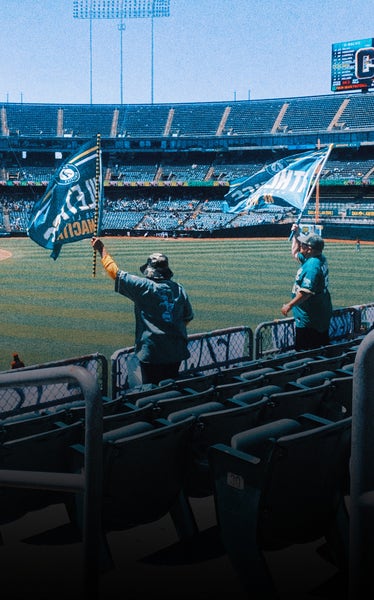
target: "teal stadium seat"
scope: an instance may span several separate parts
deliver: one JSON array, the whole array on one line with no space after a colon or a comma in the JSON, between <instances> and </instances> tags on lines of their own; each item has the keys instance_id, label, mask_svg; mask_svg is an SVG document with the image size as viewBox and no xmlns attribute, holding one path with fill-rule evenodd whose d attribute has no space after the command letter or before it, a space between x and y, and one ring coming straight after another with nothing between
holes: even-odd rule
<instances>
[{"instance_id":1,"label":"teal stadium seat","mask_svg":"<svg viewBox=\"0 0 374 600\"><path fill-rule=\"evenodd\" d=\"M334 422L308 414L295 419L283 419L233 435L230 445L220 444L212 446L208 451L209 462L213 473L215 502L222 540L232 564L240 579L243 589L250 597L267 598L279 598L275 581L266 559L266 552L278 551L295 545L305 544L325 538L329 557L343 577L347 574L348 554L348 516L344 500L350 453L351 417ZM307 573L310 565L291 562L290 569L295 564L295 576L301 577L300 572Z\"/></svg>"}]
</instances>

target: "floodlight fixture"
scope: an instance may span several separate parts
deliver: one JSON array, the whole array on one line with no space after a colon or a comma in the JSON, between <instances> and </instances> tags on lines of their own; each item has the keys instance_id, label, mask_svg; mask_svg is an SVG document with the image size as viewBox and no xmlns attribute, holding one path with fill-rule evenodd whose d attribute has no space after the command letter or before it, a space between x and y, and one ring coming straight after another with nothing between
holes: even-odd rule
<instances>
[{"instance_id":1,"label":"floodlight fixture","mask_svg":"<svg viewBox=\"0 0 374 600\"><path fill-rule=\"evenodd\" d=\"M73 0L73 17L80 19L88 19L90 22L90 101L92 104L92 19L117 19L121 22L118 28L121 36L120 45L121 60L120 61L120 69L121 105L122 103L122 37L125 26L123 22L125 19L140 18L152 18L151 47L151 101L153 104L154 46L154 27L153 18L166 17L170 16L170 0Z\"/></svg>"},{"instance_id":2,"label":"floodlight fixture","mask_svg":"<svg viewBox=\"0 0 374 600\"><path fill-rule=\"evenodd\" d=\"M144 18L165 17L170 16L170 0L73 0L73 17L78 18L89 19L93 18L100 19L115 19L138 18Z\"/></svg>"}]
</instances>

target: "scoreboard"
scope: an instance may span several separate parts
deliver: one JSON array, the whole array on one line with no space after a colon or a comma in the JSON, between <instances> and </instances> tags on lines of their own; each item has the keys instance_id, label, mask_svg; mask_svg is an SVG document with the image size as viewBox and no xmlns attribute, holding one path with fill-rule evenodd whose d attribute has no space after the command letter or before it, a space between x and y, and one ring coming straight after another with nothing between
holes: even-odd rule
<instances>
[{"instance_id":1,"label":"scoreboard","mask_svg":"<svg viewBox=\"0 0 374 600\"><path fill-rule=\"evenodd\" d=\"M365 92L374 87L374 38L368 38L359 40L332 44L331 81L331 89L333 92L360 89Z\"/></svg>"}]
</instances>

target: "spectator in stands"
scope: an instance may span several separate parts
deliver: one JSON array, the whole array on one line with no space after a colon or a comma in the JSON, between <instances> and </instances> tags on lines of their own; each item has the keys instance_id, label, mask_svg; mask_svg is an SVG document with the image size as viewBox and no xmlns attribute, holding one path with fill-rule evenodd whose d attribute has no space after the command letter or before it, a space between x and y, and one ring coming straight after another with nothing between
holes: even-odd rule
<instances>
[{"instance_id":1,"label":"spectator in stands","mask_svg":"<svg viewBox=\"0 0 374 600\"><path fill-rule=\"evenodd\" d=\"M102 265L110 277L115 280L115 291L134 301L135 319L135 352L141 367L142 383L149 383L158 384L161 380L169 378L173 379L177 378L181 361L189 357L186 326L193 318L193 311L188 297L182 285L172 281L173 273L169 267L168 259L164 254L158 253L151 254L148 258L146 263L139 268L145 277L130 274L126 271L120 270L100 239L94 236L91 243L94 249L101 257Z\"/></svg>"},{"instance_id":2,"label":"spectator in stands","mask_svg":"<svg viewBox=\"0 0 374 600\"><path fill-rule=\"evenodd\" d=\"M12 360L10 364L12 370L13 369L21 368L25 367L25 365L23 361L20 358L18 354L19 353L13 353L12 358Z\"/></svg>"},{"instance_id":3,"label":"spectator in stands","mask_svg":"<svg viewBox=\"0 0 374 600\"><path fill-rule=\"evenodd\" d=\"M295 350L301 350L315 348L329 344L329 326L332 313L332 306L330 294L328 288L328 266L326 258L322 253L324 246L324 241L319 235L312 233L305 235L300 233L298 225L294 224L292 228L293 233L291 253L301 265L297 272L290 302L283 304L281 311L285 317L292 308L296 329L295 344Z\"/></svg>"}]
</instances>

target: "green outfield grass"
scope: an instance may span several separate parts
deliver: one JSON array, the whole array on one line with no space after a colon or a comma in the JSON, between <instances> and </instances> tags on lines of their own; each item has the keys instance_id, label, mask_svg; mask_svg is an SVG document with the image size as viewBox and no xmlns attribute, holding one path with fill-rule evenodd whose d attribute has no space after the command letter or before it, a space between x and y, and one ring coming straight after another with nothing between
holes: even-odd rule
<instances>
[{"instance_id":1,"label":"green outfield grass","mask_svg":"<svg viewBox=\"0 0 374 600\"><path fill-rule=\"evenodd\" d=\"M12 353L17 350L27 365L100 352L109 360L115 350L133 345L134 335L133 307L130 302L113 291L113 282L103 270L99 260L93 278L93 255L89 240L63 246L60 257L54 262L50 257L50 253L27 238L0 238L0 249L11 252L12 256L0 262L1 284L0 339L0 370L8 370ZM289 296L297 266L290 254L290 243L285 239L184 240L145 238L115 238L106 239L107 247L120 267L139 274L139 267L152 251L162 251L168 255L175 279L185 285L195 312L195 318L189 326L189 333L202 332L245 324L254 330L259 323L282 318L280 307ZM374 302L374 245L361 243L361 252L355 252L355 242L327 241L325 251L330 267L330 286L334 308Z\"/></svg>"}]
</instances>

